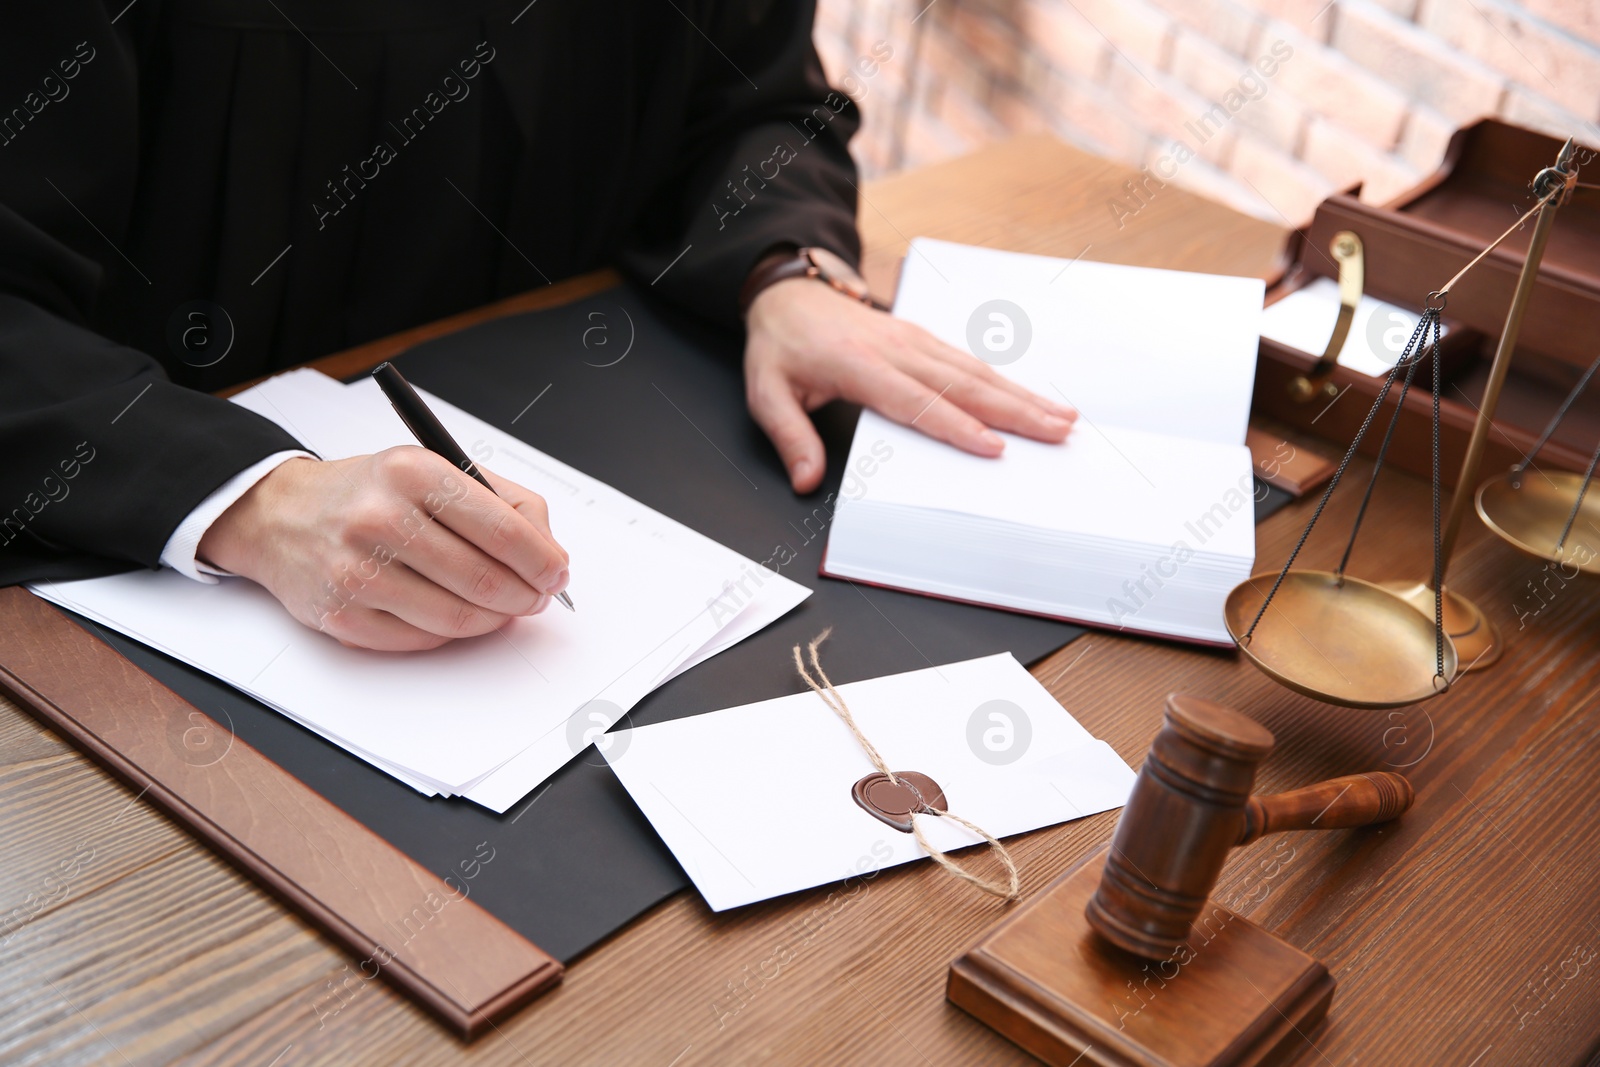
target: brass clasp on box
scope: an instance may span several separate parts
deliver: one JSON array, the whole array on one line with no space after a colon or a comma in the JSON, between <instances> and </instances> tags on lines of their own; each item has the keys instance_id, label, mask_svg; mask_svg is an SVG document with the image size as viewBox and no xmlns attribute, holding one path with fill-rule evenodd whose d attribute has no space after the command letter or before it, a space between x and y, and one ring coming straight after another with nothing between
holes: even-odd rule
<instances>
[{"instance_id":1,"label":"brass clasp on box","mask_svg":"<svg viewBox=\"0 0 1600 1067\"><path fill-rule=\"evenodd\" d=\"M1337 396L1337 388L1329 381L1337 362L1337 358L1347 339L1364 287L1364 249L1361 239L1352 231L1344 230L1335 234L1330 244L1330 252L1338 263L1340 308L1333 332L1322 356L1309 372L1291 381L1289 388L1291 397L1302 404L1320 395Z\"/></svg>"}]
</instances>

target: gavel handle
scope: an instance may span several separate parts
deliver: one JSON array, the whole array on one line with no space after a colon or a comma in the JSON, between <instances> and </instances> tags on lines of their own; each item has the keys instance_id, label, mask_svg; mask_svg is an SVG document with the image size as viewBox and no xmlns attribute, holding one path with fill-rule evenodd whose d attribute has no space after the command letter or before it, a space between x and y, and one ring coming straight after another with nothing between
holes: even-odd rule
<instances>
[{"instance_id":1,"label":"gavel handle","mask_svg":"<svg viewBox=\"0 0 1600 1067\"><path fill-rule=\"evenodd\" d=\"M1235 845L1245 845L1266 834L1283 831L1358 827L1390 820L1405 812L1413 804L1414 792L1405 776L1390 772L1373 772L1337 778L1285 793L1250 797L1245 808L1245 824Z\"/></svg>"}]
</instances>

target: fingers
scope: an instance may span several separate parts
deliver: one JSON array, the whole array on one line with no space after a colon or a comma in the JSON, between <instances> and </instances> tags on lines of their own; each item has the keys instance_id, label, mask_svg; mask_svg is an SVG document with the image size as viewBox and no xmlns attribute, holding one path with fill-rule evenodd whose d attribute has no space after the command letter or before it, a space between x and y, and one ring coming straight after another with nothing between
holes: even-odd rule
<instances>
[{"instance_id":1,"label":"fingers","mask_svg":"<svg viewBox=\"0 0 1600 1067\"><path fill-rule=\"evenodd\" d=\"M426 525L401 547L397 557L406 567L465 601L487 610L505 615L525 615L533 613L544 594L523 580L517 573L464 540L446 527L434 522Z\"/></svg>"},{"instance_id":2,"label":"fingers","mask_svg":"<svg viewBox=\"0 0 1600 1067\"><path fill-rule=\"evenodd\" d=\"M752 415L775 446L797 493L808 493L816 489L822 480L825 467L825 452L822 442L809 417L786 378L775 370L751 368L747 376L747 402Z\"/></svg>"},{"instance_id":3,"label":"fingers","mask_svg":"<svg viewBox=\"0 0 1600 1067\"><path fill-rule=\"evenodd\" d=\"M1044 408L1029 395L1021 397L995 384L981 380L978 376L936 366L921 365L910 369L909 373L930 388L943 379L945 383L942 399L966 412L993 428L1052 443L1063 441L1071 431L1075 417L1069 418Z\"/></svg>"},{"instance_id":4,"label":"fingers","mask_svg":"<svg viewBox=\"0 0 1600 1067\"><path fill-rule=\"evenodd\" d=\"M348 605L335 612L320 616L312 625L347 647L396 652L413 652L430 650L448 643L449 638L424 631L386 612L368 607Z\"/></svg>"},{"instance_id":5,"label":"fingers","mask_svg":"<svg viewBox=\"0 0 1600 1067\"><path fill-rule=\"evenodd\" d=\"M427 457L436 461L414 472L409 494L419 498L436 493L443 499L438 509L430 508L436 521L510 570L533 589L546 593L558 591L568 564L568 556L549 533L547 523L536 523L524 512L436 457ZM498 485L516 493L526 506L532 494L500 478Z\"/></svg>"},{"instance_id":6,"label":"fingers","mask_svg":"<svg viewBox=\"0 0 1600 1067\"><path fill-rule=\"evenodd\" d=\"M448 640L482 635L501 628L512 616L481 608L417 573L397 561L386 568L381 580L371 583L363 592L363 605L384 612L417 629Z\"/></svg>"},{"instance_id":7,"label":"fingers","mask_svg":"<svg viewBox=\"0 0 1600 1067\"><path fill-rule=\"evenodd\" d=\"M919 331L915 354L902 360L902 369L928 386L945 390L945 398L995 428L1048 442L1058 442L1065 439L1077 417L1076 411L1069 406L1032 392L996 371L991 365L947 345L923 331Z\"/></svg>"},{"instance_id":8,"label":"fingers","mask_svg":"<svg viewBox=\"0 0 1600 1067\"><path fill-rule=\"evenodd\" d=\"M912 326L911 342L914 347L937 360L977 376L981 380L1021 398L1029 400L1050 411L1069 419L1076 418L1076 409L1059 398L1035 393L997 371L994 366L972 355L968 352L948 345L921 328Z\"/></svg>"},{"instance_id":9,"label":"fingers","mask_svg":"<svg viewBox=\"0 0 1600 1067\"><path fill-rule=\"evenodd\" d=\"M559 593L569 585L569 557L556 539L551 529L547 503L542 496L529 490L517 483L501 477L480 466L479 471L489 480L497 495L531 523L561 556L562 568L550 585L543 587L543 592L549 594Z\"/></svg>"},{"instance_id":10,"label":"fingers","mask_svg":"<svg viewBox=\"0 0 1600 1067\"><path fill-rule=\"evenodd\" d=\"M997 458L1004 450L1004 441L981 421L945 396L954 386L953 375L946 375L947 384L934 388L881 359L863 364L855 369L845 388L846 398L869 406L897 422L917 429L930 436L977 455Z\"/></svg>"}]
</instances>

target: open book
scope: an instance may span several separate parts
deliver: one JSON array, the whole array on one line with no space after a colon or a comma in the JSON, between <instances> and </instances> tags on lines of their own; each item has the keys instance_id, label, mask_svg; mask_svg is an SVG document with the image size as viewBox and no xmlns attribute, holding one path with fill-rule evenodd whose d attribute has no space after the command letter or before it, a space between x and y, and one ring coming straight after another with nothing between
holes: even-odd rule
<instances>
[{"instance_id":1,"label":"open book","mask_svg":"<svg viewBox=\"0 0 1600 1067\"><path fill-rule=\"evenodd\" d=\"M1049 445L1008 435L1001 459L973 457L868 411L858 423L822 570L825 575L1100 626L1231 646L1223 620L1224 597L1253 570L1254 536L1252 464L1244 443L1264 294L1261 280L1065 260L917 239L908 251L894 311L943 340L984 359L1013 381L1079 410L1080 418L1064 445Z\"/></svg>"}]
</instances>

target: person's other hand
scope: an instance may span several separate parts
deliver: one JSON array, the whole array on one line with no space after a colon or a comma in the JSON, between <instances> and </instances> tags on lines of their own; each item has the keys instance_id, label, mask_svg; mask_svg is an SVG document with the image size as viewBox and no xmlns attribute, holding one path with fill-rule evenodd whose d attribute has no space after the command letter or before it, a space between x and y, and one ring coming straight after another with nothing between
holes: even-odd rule
<instances>
[{"instance_id":1,"label":"person's other hand","mask_svg":"<svg viewBox=\"0 0 1600 1067\"><path fill-rule=\"evenodd\" d=\"M1009 381L980 359L944 344L922 328L869 307L814 280L791 277L759 292L749 309L744 364L747 400L752 415L775 445L797 493L813 491L824 474L824 446L807 413L836 398L862 404L896 421L980 456L999 456L1005 444L991 427L1048 442L1060 442L1068 435L1077 412Z\"/></svg>"},{"instance_id":2,"label":"person's other hand","mask_svg":"<svg viewBox=\"0 0 1600 1067\"><path fill-rule=\"evenodd\" d=\"M438 456L416 446L403 446L335 462L296 458L281 464L223 513L202 538L198 555L205 562L262 584L302 623L324 631L348 646L397 651L432 649L454 639L489 633L514 617L539 613L567 584L568 556L551 534L545 500L527 489L485 471L494 494Z\"/></svg>"}]
</instances>

